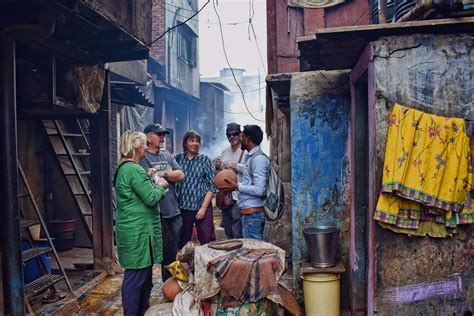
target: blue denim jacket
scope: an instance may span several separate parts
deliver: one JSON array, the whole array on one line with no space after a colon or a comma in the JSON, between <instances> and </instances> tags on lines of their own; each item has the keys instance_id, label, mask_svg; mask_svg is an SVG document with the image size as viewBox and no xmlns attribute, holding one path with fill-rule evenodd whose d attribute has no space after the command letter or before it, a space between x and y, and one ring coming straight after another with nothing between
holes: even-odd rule
<instances>
[{"instance_id":1,"label":"blue denim jacket","mask_svg":"<svg viewBox=\"0 0 474 316\"><path fill-rule=\"evenodd\" d=\"M265 195L269 172L270 162L268 158L263 155L259 155L253 159L252 166L253 180L247 169L247 166L251 158L256 152L261 150L260 146L255 146L245 157L244 164L246 168L242 168L243 174L238 184L238 205L240 209L263 207L263 201L261 197Z\"/></svg>"}]
</instances>

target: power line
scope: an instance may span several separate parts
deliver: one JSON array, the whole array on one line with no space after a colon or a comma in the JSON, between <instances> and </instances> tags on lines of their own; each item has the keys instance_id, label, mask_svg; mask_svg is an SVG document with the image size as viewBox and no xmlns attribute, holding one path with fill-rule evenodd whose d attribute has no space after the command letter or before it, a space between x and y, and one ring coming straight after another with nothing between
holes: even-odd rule
<instances>
[{"instance_id":1,"label":"power line","mask_svg":"<svg viewBox=\"0 0 474 316\"><path fill-rule=\"evenodd\" d=\"M243 114L247 115L248 114L247 110L246 112L235 112L229 111L218 109L215 110L219 111L224 112L224 113L240 115L245 115ZM258 109L260 110L256 110L251 113L256 113L261 112L264 110L262 109Z\"/></svg>"},{"instance_id":2,"label":"power line","mask_svg":"<svg viewBox=\"0 0 474 316\"><path fill-rule=\"evenodd\" d=\"M214 22L204 21L194 18L191 18L188 16L181 14L169 9L165 6L159 2L153 1L153 3L159 6L167 11L172 13L178 16L185 18L190 18L189 21L190 20L205 24L214 25L218 25L218 22ZM233 26L241 24L248 23L248 21L239 21L237 22L231 22L223 23L223 25L231 25ZM175 5L169 4L171 3L166 2L166 5L169 5L185 11L194 12L192 13L196 12L188 9L185 9Z\"/></svg>"},{"instance_id":3,"label":"power line","mask_svg":"<svg viewBox=\"0 0 474 316\"><path fill-rule=\"evenodd\" d=\"M267 72L266 67L264 61L259 47L257 38L252 21L250 19L249 25L250 23L251 28L254 38L257 49L261 63L264 71L266 75Z\"/></svg>"},{"instance_id":4,"label":"power line","mask_svg":"<svg viewBox=\"0 0 474 316\"><path fill-rule=\"evenodd\" d=\"M225 93L240 93L240 91L238 91L226 90L218 86L213 84L210 82L204 82L216 88L217 89L221 90ZM262 87L250 90L243 90L244 93L254 92L257 91L262 90L266 88L265 86Z\"/></svg>"},{"instance_id":5,"label":"power line","mask_svg":"<svg viewBox=\"0 0 474 316\"><path fill-rule=\"evenodd\" d=\"M145 46L150 46L161 38L166 34L172 30L184 24L190 20L194 17L198 15L204 8L205 7L209 4L210 0L208 0L197 12L188 18L184 21L168 29L148 44Z\"/></svg>"},{"instance_id":6,"label":"power line","mask_svg":"<svg viewBox=\"0 0 474 316\"><path fill-rule=\"evenodd\" d=\"M254 4L253 0L249 0L249 23L248 27L249 39L250 42L250 31L251 29L254 39L255 43L259 56L260 61L264 71L266 75L267 72L266 68L258 43L258 41L254 27L253 22L254 14L255 16Z\"/></svg>"},{"instance_id":7,"label":"power line","mask_svg":"<svg viewBox=\"0 0 474 316\"><path fill-rule=\"evenodd\" d=\"M233 69L231 65L230 64L226 51L225 44L221 22L220 16L219 15L215 4L215 0L213 0L213 7L219 22L219 26L221 38L222 46L225 58L228 65L232 73L233 78L241 93L243 101L245 105L247 111L250 115L251 117L257 121L264 122L264 121L257 118L251 113L249 109L242 89L239 84L237 80Z\"/></svg>"},{"instance_id":8,"label":"power line","mask_svg":"<svg viewBox=\"0 0 474 316\"><path fill-rule=\"evenodd\" d=\"M206 77L202 76L203 79L207 81L202 81L205 82L218 82L223 84L226 85L226 82L224 81L219 81L223 79L223 78L232 77L232 72L231 74L217 77ZM264 80L260 81L252 82L245 84L241 84L241 88L242 87L256 86L264 84L267 82ZM259 77L258 76L258 74L256 75L247 76L243 76L241 77L247 81L251 81L250 79Z\"/></svg>"},{"instance_id":9,"label":"power line","mask_svg":"<svg viewBox=\"0 0 474 316\"><path fill-rule=\"evenodd\" d=\"M180 6L175 5L168 2L164 1L165 5L167 5L177 8L181 9L181 10L190 12L194 13L195 11L196 10L192 10L180 7ZM162 3L157 2L160 0L156 1L153 1L153 3L163 7L161 4Z\"/></svg>"}]
</instances>

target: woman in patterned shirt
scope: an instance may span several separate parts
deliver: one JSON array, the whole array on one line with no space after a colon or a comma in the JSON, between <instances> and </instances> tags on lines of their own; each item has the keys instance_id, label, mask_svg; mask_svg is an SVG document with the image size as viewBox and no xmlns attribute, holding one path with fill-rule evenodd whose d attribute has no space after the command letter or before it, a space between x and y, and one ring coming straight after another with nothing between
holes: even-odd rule
<instances>
[{"instance_id":1,"label":"woman in patterned shirt","mask_svg":"<svg viewBox=\"0 0 474 316\"><path fill-rule=\"evenodd\" d=\"M205 244L215 240L215 236L212 205L211 201L216 189L214 183L214 168L210 158L206 155L199 153L201 145L201 137L197 132L190 130L183 136L183 152L177 154L175 158L185 174L185 181L176 184L176 192L179 202L183 224L181 232L180 249L192 238L193 223L196 227L198 240L201 244Z\"/></svg>"}]
</instances>

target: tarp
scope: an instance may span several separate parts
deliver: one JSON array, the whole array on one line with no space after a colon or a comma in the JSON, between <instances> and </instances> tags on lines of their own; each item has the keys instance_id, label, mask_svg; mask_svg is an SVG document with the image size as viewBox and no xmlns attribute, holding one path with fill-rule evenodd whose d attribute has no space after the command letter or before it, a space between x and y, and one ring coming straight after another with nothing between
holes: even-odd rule
<instances>
[{"instance_id":1,"label":"tarp","mask_svg":"<svg viewBox=\"0 0 474 316\"><path fill-rule=\"evenodd\" d=\"M154 108L137 104L133 107L129 106L124 106L122 110L123 126L122 132L128 130L143 131L145 127L150 124L154 123Z\"/></svg>"},{"instance_id":2,"label":"tarp","mask_svg":"<svg viewBox=\"0 0 474 316\"><path fill-rule=\"evenodd\" d=\"M346 1L344 0L287 0L288 6L292 7L305 8L322 8L334 6L338 4L343 3Z\"/></svg>"},{"instance_id":3,"label":"tarp","mask_svg":"<svg viewBox=\"0 0 474 316\"><path fill-rule=\"evenodd\" d=\"M66 81L72 86L76 95L76 106L90 113L95 113L100 107L105 81L105 70L98 65L89 66L91 65L80 65L71 67L65 74Z\"/></svg>"}]
</instances>

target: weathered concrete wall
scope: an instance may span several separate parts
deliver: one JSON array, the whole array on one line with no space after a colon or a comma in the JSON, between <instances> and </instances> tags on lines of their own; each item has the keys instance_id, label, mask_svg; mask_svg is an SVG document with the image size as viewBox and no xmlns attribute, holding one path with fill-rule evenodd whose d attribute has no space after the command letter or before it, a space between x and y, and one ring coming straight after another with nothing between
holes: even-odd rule
<instances>
[{"instance_id":1,"label":"weathered concrete wall","mask_svg":"<svg viewBox=\"0 0 474 316\"><path fill-rule=\"evenodd\" d=\"M380 189L387 129L386 121L389 115L392 105L396 102L427 112L444 116L464 117L468 111L474 108L474 83L473 79L474 71L474 37L467 35L438 36L430 35L415 35L411 36L384 38L373 43L375 56L374 61L376 81L376 142L377 170L376 174L377 190ZM381 315L464 315L465 311L474 311L473 251L474 229L470 226L460 226L457 234L453 238L437 239L426 237L410 237L383 229L376 225L376 311Z\"/></svg>"},{"instance_id":2,"label":"weathered concrete wall","mask_svg":"<svg viewBox=\"0 0 474 316\"><path fill-rule=\"evenodd\" d=\"M291 92L290 96L291 116L292 208L292 239L294 288L299 292L301 286L300 275L300 270L302 263L309 260L302 230L306 226L330 224L335 223L340 230L340 241L338 257L348 268L348 243L349 239L350 199L348 187L349 179L348 175L347 160L348 127L350 103L348 77L346 72L307 72L293 75L291 82ZM342 275L342 282L343 288L341 297L349 297L347 275ZM344 304L349 300L342 300Z\"/></svg>"}]
</instances>

